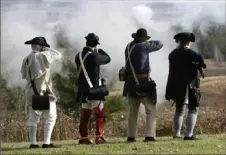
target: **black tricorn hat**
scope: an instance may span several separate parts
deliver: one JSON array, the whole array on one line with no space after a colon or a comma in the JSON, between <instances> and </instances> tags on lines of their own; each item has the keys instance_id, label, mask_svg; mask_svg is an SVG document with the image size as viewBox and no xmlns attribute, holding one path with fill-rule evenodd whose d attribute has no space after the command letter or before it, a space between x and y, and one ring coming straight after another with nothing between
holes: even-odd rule
<instances>
[{"instance_id":1,"label":"black tricorn hat","mask_svg":"<svg viewBox=\"0 0 226 155\"><path fill-rule=\"evenodd\" d=\"M176 42L181 41L186 41L187 40L188 41L195 42L195 35L192 33L186 32L182 32L177 34L174 36L174 40L175 38Z\"/></svg>"},{"instance_id":2,"label":"black tricorn hat","mask_svg":"<svg viewBox=\"0 0 226 155\"><path fill-rule=\"evenodd\" d=\"M95 34L93 33L89 33L85 38L86 40L95 41L98 43L96 44L100 44L99 41L99 37Z\"/></svg>"},{"instance_id":3,"label":"black tricorn hat","mask_svg":"<svg viewBox=\"0 0 226 155\"><path fill-rule=\"evenodd\" d=\"M152 37L148 36L147 31L146 29L142 28L141 28L137 30L137 32L132 34L132 38L140 40L144 40L145 41L150 39Z\"/></svg>"},{"instance_id":4,"label":"black tricorn hat","mask_svg":"<svg viewBox=\"0 0 226 155\"><path fill-rule=\"evenodd\" d=\"M31 40L25 42L25 44L35 44L43 46L50 47L50 46L47 42L45 38L46 37L36 37Z\"/></svg>"}]
</instances>

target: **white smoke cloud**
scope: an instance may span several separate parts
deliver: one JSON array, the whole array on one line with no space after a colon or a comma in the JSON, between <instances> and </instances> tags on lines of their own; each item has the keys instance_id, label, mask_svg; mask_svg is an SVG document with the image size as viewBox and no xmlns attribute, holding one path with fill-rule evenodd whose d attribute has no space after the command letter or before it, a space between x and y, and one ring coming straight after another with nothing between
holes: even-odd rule
<instances>
[{"instance_id":1,"label":"white smoke cloud","mask_svg":"<svg viewBox=\"0 0 226 155\"><path fill-rule=\"evenodd\" d=\"M164 101L165 88L168 72L168 54L176 47L173 39L174 33L171 29L172 25L181 24L187 31L191 31L193 23L207 17L219 23L225 23L225 1L215 1L211 3L208 1L174 1L162 1L159 3L153 1L149 2L139 1L111 1L107 2L103 1L68 1L46 0L38 2L32 1L16 3L6 8L2 4L1 31L1 67L2 71L7 77L10 86L23 86L25 82L21 78L20 69L23 58L30 53L30 46L24 45L24 42L31 39L36 36L42 36L46 37L51 46L55 47L53 26L59 23L63 25L64 29L68 32L68 40L81 51L85 43L84 37L91 31L99 35L101 44L100 47L106 50L112 58L112 62L105 67L108 71L115 69L115 73L108 74L113 75L117 75L120 67L124 65L124 50L128 42L132 40L131 36L138 28L143 27L147 29L150 35L152 40L161 40L165 46L160 50L149 55L152 71L151 75L158 85L158 98L159 102ZM205 33L205 26L206 20L201 25L202 32ZM71 52L72 56L75 56L75 53ZM55 70L60 71L59 68Z\"/></svg>"}]
</instances>

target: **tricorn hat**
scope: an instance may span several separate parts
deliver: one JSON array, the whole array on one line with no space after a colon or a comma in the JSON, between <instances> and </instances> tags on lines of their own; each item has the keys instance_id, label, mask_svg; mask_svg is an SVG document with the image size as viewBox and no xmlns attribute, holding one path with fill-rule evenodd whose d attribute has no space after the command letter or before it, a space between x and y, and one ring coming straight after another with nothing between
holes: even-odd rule
<instances>
[{"instance_id":1,"label":"tricorn hat","mask_svg":"<svg viewBox=\"0 0 226 155\"><path fill-rule=\"evenodd\" d=\"M192 33L184 32L182 32L177 34L174 36L174 40L175 38L176 42L181 41L186 41L187 40L188 41L195 42L195 35Z\"/></svg>"},{"instance_id":2,"label":"tricorn hat","mask_svg":"<svg viewBox=\"0 0 226 155\"><path fill-rule=\"evenodd\" d=\"M150 39L152 37L148 36L147 31L146 29L142 28L141 28L137 30L137 32L132 34L132 38L140 40L144 40L145 41Z\"/></svg>"},{"instance_id":3,"label":"tricorn hat","mask_svg":"<svg viewBox=\"0 0 226 155\"><path fill-rule=\"evenodd\" d=\"M45 38L46 37L36 37L31 40L25 42L25 44L35 44L43 46L50 47L50 46L47 42Z\"/></svg>"},{"instance_id":4,"label":"tricorn hat","mask_svg":"<svg viewBox=\"0 0 226 155\"><path fill-rule=\"evenodd\" d=\"M85 38L86 40L95 41L98 43L96 44L100 44L99 41L99 37L95 34L93 33L89 33Z\"/></svg>"}]
</instances>

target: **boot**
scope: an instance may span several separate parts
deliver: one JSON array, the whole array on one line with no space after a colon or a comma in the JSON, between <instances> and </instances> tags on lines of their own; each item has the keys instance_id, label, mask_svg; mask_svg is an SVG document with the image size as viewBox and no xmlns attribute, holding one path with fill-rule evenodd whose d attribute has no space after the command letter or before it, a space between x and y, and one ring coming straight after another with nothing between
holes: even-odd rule
<instances>
[{"instance_id":1,"label":"boot","mask_svg":"<svg viewBox=\"0 0 226 155\"><path fill-rule=\"evenodd\" d=\"M199 140L199 139L193 136L189 137L186 137L185 135L184 140Z\"/></svg>"},{"instance_id":2,"label":"boot","mask_svg":"<svg viewBox=\"0 0 226 155\"><path fill-rule=\"evenodd\" d=\"M81 117L80 121L79 130L81 137L80 141L79 139L79 144L92 144L92 142L93 141L89 140L88 135L89 132L87 131L90 129L88 129L90 117L91 117L92 110L90 109L81 109Z\"/></svg>"},{"instance_id":3,"label":"boot","mask_svg":"<svg viewBox=\"0 0 226 155\"><path fill-rule=\"evenodd\" d=\"M93 144L93 142L88 138L82 138L79 140L79 144L85 144L90 145L88 144Z\"/></svg>"},{"instance_id":4,"label":"boot","mask_svg":"<svg viewBox=\"0 0 226 155\"><path fill-rule=\"evenodd\" d=\"M103 132L104 126L104 118L97 118L96 121L96 138L95 142L99 144L106 143L106 139L105 141L103 137L104 130Z\"/></svg>"},{"instance_id":5,"label":"boot","mask_svg":"<svg viewBox=\"0 0 226 155\"><path fill-rule=\"evenodd\" d=\"M145 137L145 138L144 142L156 141L154 137Z\"/></svg>"},{"instance_id":6,"label":"boot","mask_svg":"<svg viewBox=\"0 0 226 155\"><path fill-rule=\"evenodd\" d=\"M99 136L101 137L96 137L95 142L97 144L103 144L107 143L107 142L104 138L103 136Z\"/></svg>"},{"instance_id":7,"label":"boot","mask_svg":"<svg viewBox=\"0 0 226 155\"><path fill-rule=\"evenodd\" d=\"M29 148L33 149L34 148L40 148L39 145L37 145L31 144Z\"/></svg>"},{"instance_id":8,"label":"boot","mask_svg":"<svg viewBox=\"0 0 226 155\"><path fill-rule=\"evenodd\" d=\"M106 111L106 109L104 108L100 109L99 106L95 108L96 120L96 138L95 140L96 144L102 144L107 143L103 136L104 130L104 120L105 122L104 114Z\"/></svg>"},{"instance_id":9,"label":"boot","mask_svg":"<svg viewBox=\"0 0 226 155\"><path fill-rule=\"evenodd\" d=\"M127 137L127 142L136 142L136 141L135 137Z\"/></svg>"},{"instance_id":10,"label":"boot","mask_svg":"<svg viewBox=\"0 0 226 155\"><path fill-rule=\"evenodd\" d=\"M55 148L55 145L52 143L48 144L44 144L43 143L42 148Z\"/></svg>"}]
</instances>

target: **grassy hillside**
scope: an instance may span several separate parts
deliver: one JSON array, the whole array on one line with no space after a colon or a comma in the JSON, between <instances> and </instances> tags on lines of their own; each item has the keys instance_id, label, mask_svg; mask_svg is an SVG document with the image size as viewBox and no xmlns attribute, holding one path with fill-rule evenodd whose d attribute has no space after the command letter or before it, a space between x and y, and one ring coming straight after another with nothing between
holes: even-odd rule
<instances>
[{"instance_id":1,"label":"grassy hillside","mask_svg":"<svg viewBox=\"0 0 226 155\"><path fill-rule=\"evenodd\" d=\"M3 143L2 145L2 149L1 153L4 154L226 154L225 147L225 134L220 135L202 135L197 137L202 138L197 141L193 141L173 140L172 137L158 137L156 142L148 142L150 143L141 142L144 140L140 138L134 143L129 143L129 144L125 142L126 138L115 138L107 139L109 143L101 145L89 145L91 146L83 145L78 145L76 141L56 141L55 143L59 147L55 149L28 149L29 143L13 143L9 144Z\"/></svg>"}]
</instances>

